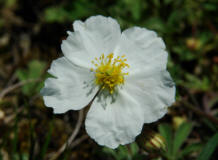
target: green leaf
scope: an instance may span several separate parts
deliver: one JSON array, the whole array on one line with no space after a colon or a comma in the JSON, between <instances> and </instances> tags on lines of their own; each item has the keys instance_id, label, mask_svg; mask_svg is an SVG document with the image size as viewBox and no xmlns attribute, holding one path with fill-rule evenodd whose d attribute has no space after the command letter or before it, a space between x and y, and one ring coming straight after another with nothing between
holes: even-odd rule
<instances>
[{"instance_id":1,"label":"green leaf","mask_svg":"<svg viewBox=\"0 0 218 160\"><path fill-rule=\"evenodd\" d=\"M22 80L26 80L28 77L28 73L26 71L19 69L16 71L16 74L18 78L18 79Z\"/></svg>"},{"instance_id":2,"label":"green leaf","mask_svg":"<svg viewBox=\"0 0 218 160\"><path fill-rule=\"evenodd\" d=\"M166 145L168 153L170 154L172 153L173 145L173 134L171 126L167 124L160 124L158 128L158 129L160 133L164 138L166 141Z\"/></svg>"},{"instance_id":3,"label":"green leaf","mask_svg":"<svg viewBox=\"0 0 218 160\"><path fill-rule=\"evenodd\" d=\"M93 15L93 10L96 10L96 5L92 4L94 3L90 3L86 0L80 0L71 3L59 5L49 7L45 9L44 15L44 19L45 21L50 23L55 22L64 23L62 22L68 21L70 22L76 19L78 19L90 16L91 15Z\"/></svg>"},{"instance_id":4,"label":"green leaf","mask_svg":"<svg viewBox=\"0 0 218 160\"><path fill-rule=\"evenodd\" d=\"M47 151L49 143L50 143L52 133L53 129L53 124L51 121L49 128L49 132L47 133L45 141L42 147L41 155L41 159L44 159L44 157Z\"/></svg>"},{"instance_id":5,"label":"green leaf","mask_svg":"<svg viewBox=\"0 0 218 160\"><path fill-rule=\"evenodd\" d=\"M203 121L209 129L210 129L214 132L217 132L218 130L217 126L207 119L205 118L202 119Z\"/></svg>"},{"instance_id":6,"label":"green leaf","mask_svg":"<svg viewBox=\"0 0 218 160\"><path fill-rule=\"evenodd\" d=\"M23 153L23 154L20 155L20 159L18 160L29 160L29 158L28 154Z\"/></svg>"},{"instance_id":7,"label":"green leaf","mask_svg":"<svg viewBox=\"0 0 218 160\"><path fill-rule=\"evenodd\" d=\"M198 157L198 159L196 160L209 160L212 154L216 148L218 144L218 133L217 133L211 138L210 138L208 142L205 147L204 147L202 151Z\"/></svg>"},{"instance_id":8,"label":"green leaf","mask_svg":"<svg viewBox=\"0 0 218 160\"><path fill-rule=\"evenodd\" d=\"M185 84L184 83L185 87L190 88L197 89L195 90L207 91L210 87L210 82L208 78L208 77L205 76L202 78L201 79L194 75L189 73L186 73L185 76L187 80Z\"/></svg>"},{"instance_id":9,"label":"green leaf","mask_svg":"<svg viewBox=\"0 0 218 160\"><path fill-rule=\"evenodd\" d=\"M46 63L35 60L33 61L32 61L28 64L28 68L26 69L18 69L16 72L16 74L17 76L20 81L24 81L30 79L37 79L41 77L43 73L45 66L45 64ZM34 94L35 92L39 92L39 91L43 85L44 84L40 83L36 82L38 83L29 83L23 86L22 89L23 94L27 95L28 96Z\"/></svg>"},{"instance_id":10,"label":"green leaf","mask_svg":"<svg viewBox=\"0 0 218 160\"><path fill-rule=\"evenodd\" d=\"M216 11L218 7L217 6L217 5L210 3L205 3L203 7L207 10L210 11Z\"/></svg>"},{"instance_id":11,"label":"green leaf","mask_svg":"<svg viewBox=\"0 0 218 160\"><path fill-rule=\"evenodd\" d=\"M35 60L33 61L31 61L28 66L29 68L29 78L35 79L33 78L39 78L42 73L44 68L45 68L45 63Z\"/></svg>"},{"instance_id":12,"label":"green leaf","mask_svg":"<svg viewBox=\"0 0 218 160\"><path fill-rule=\"evenodd\" d=\"M53 7L47 8L45 11L45 16L44 14L45 21L50 22L64 22L68 17L68 15L69 13L61 7L57 7L55 6Z\"/></svg>"},{"instance_id":13,"label":"green leaf","mask_svg":"<svg viewBox=\"0 0 218 160\"><path fill-rule=\"evenodd\" d=\"M135 20L139 20L141 16L142 7L142 3L141 0L137 0L133 1L129 1L131 6L130 9L132 13L132 15Z\"/></svg>"},{"instance_id":14,"label":"green leaf","mask_svg":"<svg viewBox=\"0 0 218 160\"><path fill-rule=\"evenodd\" d=\"M201 150L202 148L202 144L197 143L195 144L191 144L183 149L179 155L178 158L182 158L190 153Z\"/></svg>"},{"instance_id":15,"label":"green leaf","mask_svg":"<svg viewBox=\"0 0 218 160\"><path fill-rule=\"evenodd\" d=\"M104 152L112 156L114 156L112 157L116 160L132 160L137 157L137 160L138 160L142 159L138 153L139 149L137 144L136 143L132 143L131 145L130 143L130 147L129 150L127 146L120 146L116 149L114 149L116 150L105 147L103 148L103 152Z\"/></svg>"},{"instance_id":16,"label":"green leaf","mask_svg":"<svg viewBox=\"0 0 218 160\"><path fill-rule=\"evenodd\" d=\"M163 21L163 20L158 17L152 17L148 19L147 19L145 24L145 28L146 27L150 29L155 30L162 33L166 33L167 32L166 25Z\"/></svg>"},{"instance_id":17,"label":"green leaf","mask_svg":"<svg viewBox=\"0 0 218 160\"><path fill-rule=\"evenodd\" d=\"M131 145L130 143L131 152L133 156L137 154L139 150L139 148L137 144L136 143L132 143Z\"/></svg>"},{"instance_id":18,"label":"green leaf","mask_svg":"<svg viewBox=\"0 0 218 160\"><path fill-rule=\"evenodd\" d=\"M119 160L120 159L127 159L128 157L128 150L126 146L120 146L118 149Z\"/></svg>"},{"instance_id":19,"label":"green leaf","mask_svg":"<svg viewBox=\"0 0 218 160\"><path fill-rule=\"evenodd\" d=\"M174 155L176 155L179 149L185 141L189 134L190 134L192 126L191 123L186 122L182 124L181 124L179 128L177 130L175 134L175 136L173 144L173 151Z\"/></svg>"},{"instance_id":20,"label":"green leaf","mask_svg":"<svg viewBox=\"0 0 218 160\"><path fill-rule=\"evenodd\" d=\"M17 0L8 0L6 1L5 2L5 6L8 7L13 7L17 2Z\"/></svg>"},{"instance_id":21,"label":"green leaf","mask_svg":"<svg viewBox=\"0 0 218 160\"><path fill-rule=\"evenodd\" d=\"M103 152L112 156L117 160L118 158L117 159L118 156L115 150L105 147L103 148Z\"/></svg>"},{"instance_id":22,"label":"green leaf","mask_svg":"<svg viewBox=\"0 0 218 160\"><path fill-rule=\"evenodd\" d=\"M173 2L173 0L164 0L164 4L168 5L169 4Z\"/></svg>"}]
</instances>

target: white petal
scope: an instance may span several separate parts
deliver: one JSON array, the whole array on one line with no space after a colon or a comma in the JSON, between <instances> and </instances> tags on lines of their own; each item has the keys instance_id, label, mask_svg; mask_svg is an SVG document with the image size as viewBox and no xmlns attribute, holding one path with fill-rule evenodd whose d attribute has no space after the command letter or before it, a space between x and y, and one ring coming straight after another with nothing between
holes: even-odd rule
<instances>
[{"instance_id":1,"label":"white petal","mask_svg":"<svg viewBox=\"0 0 218 160\"><path fill-rule=\"evenodd\" d=\"M89 70L76 66L69 61L69 60L64 57L62 57L52 62L51 68L48 72L57 78L49 78L45 81L45 85L43 89L41 91L46 106L51 107L53 108L55 113L63 113L69 110L78 110L84 107L89 104L92 99L97 92L98 88L93 86L94 75Z\"/></svg>"},{"instance_id":2,"label":"white petal","mask_svg":"<svg viewBox=\"0 0 218 160\"><path fill-rule=\"evenodd\" d=\"M163 116L164 116L167 111L167 107L171 105L175 102L175 85L171 78L169 73L167 71L157 72L149 75L144 73L142 70L140 74L133 76L129 76L126 80L124 89L125 89L127 93L139 102L143 110L145 119L144 123L150 123L155 121L159 119Z\"/></svg>"},{"instance_id":3,"label":"white petal","mask_svg":"<svg viewBox=\"0 0 218 160\"><path fill-rule=\"evenodd\" d=\"M144 28L137 27L133 27L124 31L121 36L121 40L116 48L116 54L122 55L125 54L127 59L127 62L130 66L129 70L131 75L131 72L140 72L141 68L145 68L148 70L162 70L166 68L167 60L167 53L165 50L165 45L162 39L158 37L157 36L155 32L148 30Z\"/></svg>"},{"instance_id":4,"label":"white petal","mask_svg":"<svg viewBox=\"0 0 218 160\"><path fill-rule=\"evenodd\" d=\"M99 144L112 148L116 148L120 144L124 145L130 143L134 141L136 136L140 134L144 121L143 113L138 103L131 97L127 93L122 90L115 96L115 100L110 96L106 97L106 105L105 107L104 101L105 99L95 99L87 115L85 123L87 133Z\"/></svg>"},{"instance_id":5,"label":"white petal","mask_svg":"<svg viewBox=\"0 0 218 160\"><path fill-rule=\"evenodd\" d=\"M63 54L74 63L81 66L89 68L91 67L91 62L95 57L99 58L103 53L106 55L114 51L115 47L117 44L121 36L120 26L119 25L115 19L109 17L97 16L93 16L89 18L83 23L82 21L75 21L73 25L74 29L75 32L68 32L69 36L68 36L67 40L64 40L61 47L62 47Z\"/></svg>"}]
</instances>

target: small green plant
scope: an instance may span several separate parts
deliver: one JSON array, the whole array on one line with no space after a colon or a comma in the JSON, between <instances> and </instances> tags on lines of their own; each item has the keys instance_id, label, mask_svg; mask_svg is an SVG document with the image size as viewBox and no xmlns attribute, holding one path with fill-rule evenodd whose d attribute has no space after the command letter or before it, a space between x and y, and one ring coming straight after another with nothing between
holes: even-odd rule
<instances>
[{"instance_id":1,"label":"small green plant","mask_svg":"<svg viewBox=\"0 0 218 160\"><path fill-rule=\"evenodd\" d=\"M105 147L103 148L103 152L107 154L112 156L115 160L143 160L145 157L144 156L139 154L139 148L137 144L135 143L133 143L129 145L129 149L127 146L121 146L119 147L115 150Z\"/></svg>"},{"instance_id":2,"label":"small green plant","mask_svg":"<svg viewBox=\"0 0 218 160\"><path fill-rule=\"evenodd\" d=\"M202 146L201 144L194 144L186 145L184 148L182 147L190 133L192 129L192 124L187 122L183 122L175 132L174 134L173 131L172 127L168 124L160 124L159 126L159 130L160 134L164 137L166 145L166 150L164 150L162 151L162 155L168 160L180 160L184 158L184 157L192 152L200 150Z\"/></svg>"},{"instance_id":3,"label":"small green plant","mask_svg":"<svg viewBox=\"0 0 218 160\"><path fill-rule=\"evenodd\" d=\"M42 75L45 68L45 63L36 60L32 61L28 64L28 68L26 69L18 69L16 72L16 74L19 80L22 82L29 80L33 80L33 81L38 79L43 76ZM38 93L39 91L42 87L43 83L41 82L31 82L33 83L28 83L24 85L23 85L22 89L22 93L25 95L30 96L34 94L34 93Z\"/></svg>"},{"instance_id":4,"label":"small green plant","mask_svg":"<svg viewBox=\"0 0 218 160\"><path fill-rule=\"evenodd\" d=\"M218 133L217 133L212 137L211 137L205 146L202 151L199 155L197 160L209 160L212 154L215 150L218 145Z\"/></svg>"}]
</instances>

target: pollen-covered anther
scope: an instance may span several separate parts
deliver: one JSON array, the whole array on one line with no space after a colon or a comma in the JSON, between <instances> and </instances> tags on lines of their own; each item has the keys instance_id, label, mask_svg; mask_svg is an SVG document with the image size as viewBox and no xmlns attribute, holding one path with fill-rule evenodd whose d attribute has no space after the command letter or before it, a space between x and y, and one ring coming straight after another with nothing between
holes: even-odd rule
<instances>
[{"instance_id":1,"label":"pollen-covered anther","mask_svg":"<svg viewBox=\"0 0 218 160\"><path fill-rule=\"evenodd\" d=\"M126 60L125 55L119 56L118 55L115 59L113 53L111 53L106 56L103 53L99 58L95 58L95 61L91 61L92 63L96 68L96 69L91 68L90 70L95 73L95 83L100 86L103 88L101 89L108 89L111 94L113 93L116 86L124 84L125 81L124 76L128 75L128 72L123 72L123 69L127 67L128 69L129 67L130 66L126 63L127 59Z\"/></svg>"}]
</instances>

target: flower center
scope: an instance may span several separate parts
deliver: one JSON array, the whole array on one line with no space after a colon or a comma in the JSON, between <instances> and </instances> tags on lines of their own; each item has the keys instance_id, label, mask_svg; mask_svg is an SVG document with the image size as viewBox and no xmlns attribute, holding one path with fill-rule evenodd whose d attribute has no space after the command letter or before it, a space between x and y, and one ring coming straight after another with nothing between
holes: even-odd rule
<instances>
[{"instance_id":1,"label":"flower center","mask_svg":"<svg viewBox=\"0 0 218 160\"><path fill-rule=\"evenodd\" d=\"M111 53L105 57L103 53L99 58L95 58L95 61L92 61L92 64L95 65L96 69L92 68L91 67L91 71L95 73L95 78L96 76L95 83L98 85L102 87L102 89L108 89L111 94L113 93L116 86L124 84L125 78L124 80L124 76L128 75L128 72L124 73L122 70L126 67L129 68L129 65L126 63L127 59L125 59L125 55L121 56L122 57L118 56L115 59L113 53Z\"/></svg>"}]
</instances>

